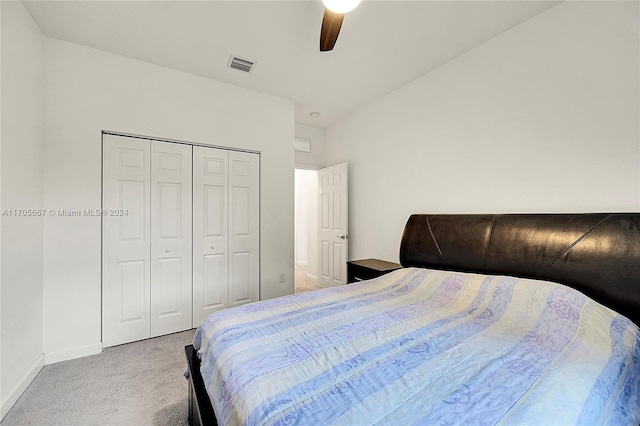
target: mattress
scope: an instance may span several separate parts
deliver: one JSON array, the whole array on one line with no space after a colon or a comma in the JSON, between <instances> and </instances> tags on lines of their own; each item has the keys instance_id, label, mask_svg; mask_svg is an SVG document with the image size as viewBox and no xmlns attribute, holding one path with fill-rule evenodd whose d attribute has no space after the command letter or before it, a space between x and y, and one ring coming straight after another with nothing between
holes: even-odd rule
<instances>
[{"instance_id":1,"label":"mattress","mask_svg":"<svg viewBox=\"0 0 640 426\"><path fill-rule=\"evenodd\" d=\"M573 289L549 282L509 277L406 268L369 281L278 298L216 312L205 319L194 336L204 382L220 425L364 425L381 424L460 425L529 424L638 425L640 421L640 331L631 321Z\"/></svg>"}]
</instances>

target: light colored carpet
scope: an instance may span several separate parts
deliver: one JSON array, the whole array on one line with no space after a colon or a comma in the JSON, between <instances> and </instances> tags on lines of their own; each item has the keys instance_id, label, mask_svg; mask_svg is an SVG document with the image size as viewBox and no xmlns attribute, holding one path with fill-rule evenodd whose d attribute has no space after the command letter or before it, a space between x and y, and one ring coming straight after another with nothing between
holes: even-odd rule
<instances>
[{"instance_id":1,"label":"light colored carpet","mask_svg":"<svg viewBox=\"0 0 640 426\"><path fill-rule=\"evenodd\" d=\"M139 425L172 426L187 425L187 382L183 376L186 366L184 347L191 343L195 330L183 332L105 349L101 354L45 366L33 382L2 421L1 426L18 425Z\"/></svg>"},{"instance_id":2,"label":"light colored carpet","mask_svg":"<svg viewBox=\"0 0 640 426\"><path fill-rule=\"evenodd\" d=\"M314 290L321 289L316 282L312 281L312 279L308 277L307 272L307 266L297 265L295 267L295 279L294 283L295 289L295 293L299 293Z\"/></svg>"}]
</instances>

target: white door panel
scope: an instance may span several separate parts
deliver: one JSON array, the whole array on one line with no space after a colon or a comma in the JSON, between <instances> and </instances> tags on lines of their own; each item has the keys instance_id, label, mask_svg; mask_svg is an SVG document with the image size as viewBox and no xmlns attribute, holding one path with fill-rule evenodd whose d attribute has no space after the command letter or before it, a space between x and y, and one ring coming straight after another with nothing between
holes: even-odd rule
<instances>
[{"instance_id":1,"label":"white door panel","mask_svg":"<svg viewBox=\"0 0 640 426\"><path fill-rule=\"evenodd\" d=\"M193 325L198 326L207 315L228 306L228 161L229 151L218 149L193 146L193 183L194 187L193 206L193 247L194 252L193 261Z\"/></svg>"},{"instance_id":2,"label":"white door panel","mask_svg":"<svg viewBox=\"0 0 640 426\"><path fill-rule=\"evenodd\" d=\"M231 307L259 300L259 156L255 154L230 151L229 156L230 171L229 180L230 227L229 250L230 257L229 296L229 306Z\"/></svg>"},{"instance_id":3,"label":"white door panel","mask_svg":"<svg viewBox=\"0 0 640 426\"><path fill-rule=\"evenodd\" d=\"M150 179L150 140L105 135L103 141L103 208L123 210L128 214L121 216L103 216L103 338L103 346L111 346L149 337L150 321L150 234L150 210L149 201Z\"/></svg>"},{"instance_id":4,"label":"white door panel","mask_svg":"<svg viewBox=\"0 0 640 426\"><path fill-rule=\"evenodd\" d=\"M231 274L232 280L230 283L230 306L235 306L250 302L255 301L252 296L252 284L250 272L251 268L251 252L235 252L231 258Z\"/></svg>"},{"instance_id":5,"label":"white door panel","mask_svg":"<svg viewBox=\"0 0 640 426\"><path fill-rule=\"evenodd\" d=\"M346 265L348 253L348 164L344 163L318 170L319 198L319 246L320 266L319 283L321 287L325 287L346 284L347 280Z\"/></svg>"},{"instance_id":6,"label":"white door panel","mask_svg":"<svg viewBox=\"0 0 640 426\"><path fill-rule=\"evenodd\" d=\"M192 293L191 276L191 146L173 143L153 141L151 145L151 213L152 223L151 234L151 337L191 329L191 297Z\"/></svg>"},{"instance_id":7,"label":"white door panel","mask_svg":"<svg viewBox=\"0 0 640 426\"><path fill-rule=\"evenodd\" d=\"M188 145L151 141L151 206L152 214L151 243L151 337L189 329L192 325L192 286L191 282L192 222L191 200L192 196L192 147Z\"/></svg>"},{"instance_id":8,"label":"white door panel","mask_svg":"<svg viewBox=\"0 0 640 426\"><path fill-rule=\"evenodd\" d=\"M201 306L202 313L200 313L197 320L194 319L194 325L198 325L207 314L207 311L212 312L226 306L228 297L227 272L227 256L223 253L205 255L201 256L202 262L202 272L201 276L202 284L202 295L194 298L194 306Z\"/></svg>"},{"instance_id":9,"label":"white door panel","mask_svg":"<svg viewBox=\"0 0 640 426\"><path fill-rule=\"evenodd\" d=\"M146 307L146 280L147 276L146 269L147 263L143 260L133 260L131 261L121 261L117 262L118 274L116 280L115 290L117 294L115 299L120 306L121 314L119 320L119 324L124 324L144 321L147 316Z\"/></svg>"},{"instance_id":10,"label":"white door panel","mask_svg":"<svg viewBox=\"0 0 640 426\"><path fill-rule=\"evenodd\" d=\"M117 193L114 198L110 205L118 205L118 209L124 209L127 213L127 215L120 216L117 221L121 240L131 242L136 240L146 244L148 240L148 233L146 232L148 204L145 201L146 194L148 194L148 183L144 180L128 180L116 178L116 182L112 183L117 186Z\"/></svg>"}]
</instances>

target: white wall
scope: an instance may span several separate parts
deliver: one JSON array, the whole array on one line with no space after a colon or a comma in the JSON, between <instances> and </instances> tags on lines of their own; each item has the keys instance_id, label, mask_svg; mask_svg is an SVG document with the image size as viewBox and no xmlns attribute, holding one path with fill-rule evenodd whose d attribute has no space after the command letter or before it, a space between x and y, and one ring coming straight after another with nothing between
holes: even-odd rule
<instances>
[{"instance_id":1,"label":"white wall","mask_svg":"<svg viewBox=\"0 0 640 426\"><path fill-rule=\"evenodd\" d=\"M393 261L398 259L399 242L404 224L411 213L585 212L640 210L639 79L638 2L564 2L453 60L354 114L326 131L325 163L350 162L350 258L376 257Z\"/></svg>"},{"instance_id":2,"label":"white wall","mask_svg":"<svg viewBox=\"0 0 640 426\"><path fill-rule=\"evenodd\" d=\"M295 151L295 165L297 168L308 169L318 169L324 167L324 160L325 130L326 129L295 122L295 137L307 139L311 141L311 152L309 153Z\"/></svg>"},{"instance_id":3,"label":"white wall","mask_svg":"<svg viewBox=\"0 0 640 426\"><path fill-rule=\"evenodd\" d=\"M42 217L15 216L10 209L37 209L43 207L42 153L42 110L43 36L21 2L0 2L2 63L1 68L2 105L0 194L2 209L7 209L0 219L2 231L0 242L2 269L0 275L1 301L0 328L1 337L0 392L2 404L0 419L6 413L42 367L44 360L42 353L43 317L43 221Z\"/></svg>"},{"instance_id":4,"label":"white wall","mask_svg":"<svg viewBox=\"0 0 640 426\"><path fill-rule=\"evenodd\" d=\"M308 262L308 238L309 234L308 230L309 202L305 176L312 171L296 169L294 176L295 185L294 183L295 193L294 200L295 216L294 239L295 240L294 255L295 264L307 266Z\"/></svg>"},{"instance_id":5,"label":"white wall","mask_svg":"<svg viewBox=\"0 0 640 426\"><path fill-rule=\"evenodd\" d=\"M99 208L101 185L101 130L108 130L230 147L261 151L261 299L293 293L293 164L294 115L293 102L108 53L53 39L45 39L44 117L45 121L45 207L52 209ZM49 217L45 218L44 261L44 349L48 362L89 354L101 350L100 219L88 217ZM279 284L279 273L285 273L288 281Z\"/></svg>"}]
</instances>

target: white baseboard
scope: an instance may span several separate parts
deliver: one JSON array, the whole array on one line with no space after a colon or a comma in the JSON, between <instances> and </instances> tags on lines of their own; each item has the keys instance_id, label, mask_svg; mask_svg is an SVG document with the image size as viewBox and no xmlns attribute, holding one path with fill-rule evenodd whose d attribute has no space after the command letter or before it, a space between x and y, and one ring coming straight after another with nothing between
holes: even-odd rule
<instances>
[{"instance_id":1,"label":"white baseboard","mask_svg":"<svg viewBox=\"0 0 640 426\"><path fill-rule=\"evenodd\" d=\"M313 275L309 274L306 274L306 278L315 283L317 283L317 277Z\"/></svg>"},{"instance_id":2,"label":"white baseboard","mask_svg":"<svg viewBox=\"0 0 640 426\"><path fill-rule=\"evenodd\" d=\"M98 354L102 352L102 342L93 344L79 347L68 350L53 352L49 352L44 354L45 358L45 364L47 365L59 362L83 357Z\"/></svg>"},{"instance_id":3,"label":"white baseboard","mask_svg":"<svg viewBox=\"0 0 640 426\"><path fill-rule=\"evenodd\" d=\"M297 260L294 262L296 266L306 266L308 265L308 261L297 261Z\"/></svg>"},{"instance_id":4,"label":"white baseboard","mask_svg":"<svg viewBox=\"0 0 640 426\"><path fill-rule=\"evenodd\" d=\"M0 420L2 420L9 411L32 382L45 365L45 359L44 355L41 355L33 366L13 390L9 392L7 398L2 402L0 410Z\"/></svg>"}]
</instances>

